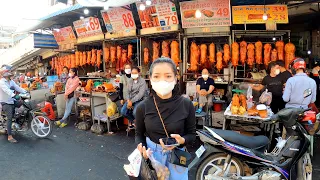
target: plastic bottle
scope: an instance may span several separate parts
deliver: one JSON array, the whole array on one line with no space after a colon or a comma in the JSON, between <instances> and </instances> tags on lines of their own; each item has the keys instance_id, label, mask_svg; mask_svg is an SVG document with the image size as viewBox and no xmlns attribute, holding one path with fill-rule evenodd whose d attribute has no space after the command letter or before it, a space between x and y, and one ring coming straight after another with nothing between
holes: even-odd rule
<instances>
[{"instance_id":1,"label":"plastic bottle","mask_svg":"<svg viewBox=\"0 0 320 180\"><path fill-rule=\"evenodd\" d=\"M248 98L247 103L247 108L249 109L253 107L254 105L253 100L253 96L252 95Z\"/></svg>"}]
</instances>

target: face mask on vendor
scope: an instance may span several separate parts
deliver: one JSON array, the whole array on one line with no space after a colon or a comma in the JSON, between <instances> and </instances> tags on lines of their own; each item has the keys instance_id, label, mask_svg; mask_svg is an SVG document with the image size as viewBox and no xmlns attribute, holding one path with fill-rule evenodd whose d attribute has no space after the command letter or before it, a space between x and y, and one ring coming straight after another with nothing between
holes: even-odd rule
<instances>
[{"instance_id":1,"label":"face mask on vendor","mask_svg":"<svg viewBox=\"0 0 320 180\"><path fill-rule=\"evenodd\" d=\"M280 69L275 69L274 73L275 75L279 75L280 73Z\"/></svg>"},{"instance_id":2,"label":"face mask on vendor","mask_svg":"<svg viewBox=\"0 0 320 180\"><path fill-rule=\"evenodd\" d=\"M129 74L131 74L131 69L125 69L125 73L128 75Z\"/></svg>"}]
</instances>

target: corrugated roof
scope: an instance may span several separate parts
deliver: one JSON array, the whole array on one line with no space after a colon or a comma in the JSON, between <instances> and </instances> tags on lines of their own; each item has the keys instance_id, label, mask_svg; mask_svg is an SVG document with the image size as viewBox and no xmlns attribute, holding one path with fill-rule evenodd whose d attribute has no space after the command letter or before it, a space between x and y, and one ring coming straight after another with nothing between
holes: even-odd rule
<instances>
[{"instance_id":1,"label":"corrugated roof","mask_svg":"<svg viewBox=\"0 0 320 180\"><path fill-rule=\"evenodd\" d=\"M46 20L53 17L66 13L72 11L83 8L85 6L79 5L81 4L78 4L71 6L67 8L57 11L48 15L44 17L40 18L40 20Z\"/></svg>"}]
</instances>

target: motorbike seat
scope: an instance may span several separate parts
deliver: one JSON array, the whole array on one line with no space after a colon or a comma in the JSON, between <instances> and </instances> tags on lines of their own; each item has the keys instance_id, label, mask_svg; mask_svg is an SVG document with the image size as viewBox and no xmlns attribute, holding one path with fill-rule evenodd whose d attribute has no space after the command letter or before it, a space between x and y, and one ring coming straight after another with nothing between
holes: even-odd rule
<instances>
[{"instance_id":1,"label":"motorbike seat","mask_svg":"<svg viewBox=\"0 0 320 180\"><path fill-rule=\"evenodd\" d=\"M269 140L266 136L250 136L242 135L236 132L229 130L212 129L214 132L220 136L225 140L238 145L252 149L260 149L266 147L267 144L268 146Z\"/></svg>"}]
</instances>

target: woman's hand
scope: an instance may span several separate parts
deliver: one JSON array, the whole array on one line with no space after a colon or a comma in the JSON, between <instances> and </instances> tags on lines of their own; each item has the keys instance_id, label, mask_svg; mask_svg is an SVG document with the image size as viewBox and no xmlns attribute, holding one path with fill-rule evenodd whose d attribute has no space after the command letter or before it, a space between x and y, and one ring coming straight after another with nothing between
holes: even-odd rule
<instances>
[{"instance_id":1,"label":"woman's hand","mask_svg":"<svg viewBox=\"0 0 320 180\"><path fill-rule=\"evenodd\" d=\"M174 149L176 147L174 146L165 146L165 145L162 139L159 140L161 147L162 145L162 149L165 150L169 151Z\"/></svg>"},{"instance_id":2,"label":"woman's hand","mask_svg":"<svg viewBox=\"0 0 320 180\"><path fill-rule=\"evenodd\" d=\"M64 95L64 99L67 100L68 100L68 95Z\"/></svg>"},{"instance_id":3,"label":"woman's hand","mask_svg":"<svg viewBox=\"0 0 320 180\"><path fill-rule=\"evenodd\" d=\"M178 144L182 145L185 144L185 139L178 134L171 134L171 137L177 139L175 140L179 143Z\"/></svg>"},{"instance_id":4,"label":"woman's hand","mask_svg":"<svg viewBox=\"0 0 320 180\"><path fill-rule=\"evenodd\" d=\"M144 145L143 147L141 142L140 144L138 144L137 148L142 154L145 159L148 159L149 157L152 153L151 149L149 147L147 151L145 146Z\"/></svg>"},{"instance_id":5,"label":"woman's hand","mask_svg":"<svg viewBox=\"0 0 320 180\"><path fill-rule=\"evenodd\" d=\"M131 109L132 107L132 103L129 99L127 102L127 109Z\"/></svg>"},{"instance_id":6,"label":"woman's hand","mask_svg":"<svg viewBox=\"0 0 320 180\"><path fill-rule=\"evenodd\" d=\"M120 100L121 105L125 104L124 103L124 100Z\"/></svg>"}]
</instances>

